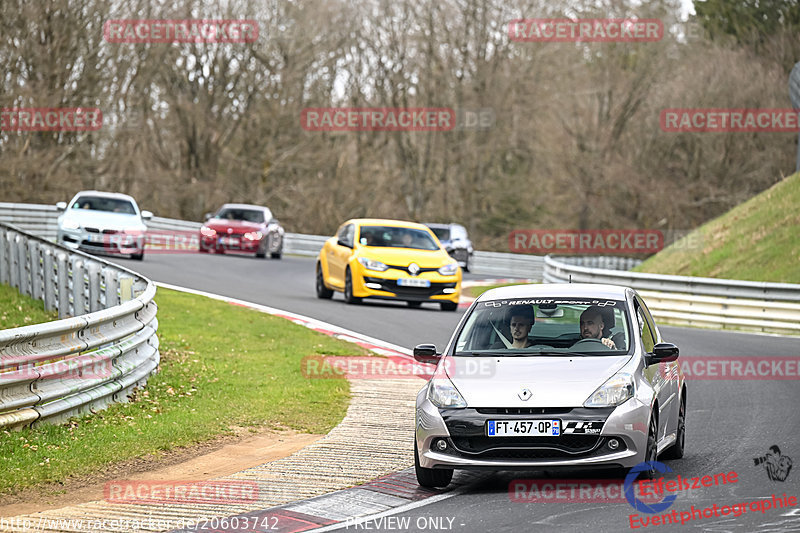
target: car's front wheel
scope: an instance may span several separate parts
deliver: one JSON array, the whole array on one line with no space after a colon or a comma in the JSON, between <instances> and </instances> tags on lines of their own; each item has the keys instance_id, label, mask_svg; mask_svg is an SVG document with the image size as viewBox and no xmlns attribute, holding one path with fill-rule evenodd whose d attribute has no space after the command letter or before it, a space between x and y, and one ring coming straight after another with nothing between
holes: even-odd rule
<instances>
[{"instance_id":1,"label":"car's front wheel","mask_svg":"<svg viewBox=\"0 0 800 533\"><path fill-rule=\"evenodd\" d=\"M658 425L656 416L655 413L651 413L649 425L645 455L645 462L649 462L649 468L641 473L640 477L647 479L654 479L658 473L656 469L655 464L658 458L657 443L657 429Z\"/></svg>"},{"instance_id":2,"label":"car's front wheel","mask_svg":"<svg viewBox=\"0 0 800 533\"><path fill-rule=\"evenodd\" d=\"M333 295L333 291L325 286L321 265L318 263L316 271L316 293L318 298L323 299L331 299Z\"/></svg>"},{"instance_id":3,"label":"car's front wheel","mask_svg":"<svg viewBox=\"0 0 800 533\"><path fill-rule=\"evenodd\" d=\"M686 396L685 397L685 391L682 395L678 417L676 435L676 441L672 446L662 453L662 457L669 459L679 459L684 456L685 436Z\"/></svg>"},{"instance_id":4,"label":"car's front wheel","mask_svg":"<svg viewBox=\"0 0 800 533\"><path fill-rule=\"evenodd\" d=\"M345 279L344 298L345 302L349 304L357 304L361 303L362 298L353 296L353 285L351 272L349 266L346 271Z\"/></svg>"},{"instance_id":5,"label":"car's front wheel","mask_svg":"<svg viewBox=\"0 0 800 533\"><path fill-rule=\"evenodd\" d=\"M446 302L440 302L440 307L442 311L454 311L457 309L458 305L457 303L448 301L444 301Z\"/></svg>"},{"instance_id":6,"label":"car's front wheel","mask_svg":"<svg viewBox=\"0 0 800 533\"><path fill-rule=\"evenodd\" d=\"M446 487L451 482L453 475L453 469L432 469L421 467L419 460L417 444L415 438L414 449L415 472L418 483L420 486L428 488Z\"/></svg>"}]
</instances>

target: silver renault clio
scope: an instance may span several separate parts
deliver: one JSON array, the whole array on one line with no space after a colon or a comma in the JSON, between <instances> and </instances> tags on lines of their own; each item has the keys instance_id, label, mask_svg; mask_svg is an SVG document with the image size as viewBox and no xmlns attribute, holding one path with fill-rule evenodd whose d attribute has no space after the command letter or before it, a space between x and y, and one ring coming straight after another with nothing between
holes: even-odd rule
<instances>
[{"instance_id":1,"label":"silver renault clio","mask_svg":"<svg viewBox=\"0 0 800 533\"><path fill-rule=\"evenodd\" d=\"M438 364L434 374L416 398L415 466L418 483L426 487L443 487L450 483L454 469L547 470L607 467L619 472L649 460L683 457L685 436L686 384L678 363L678 347L663 341L646 304L635 290L621 286L590 284L537 284L497 288L483 293L463 316L444 352L439 354L432 344L419 345L413 350L416 361ZM652 469L641 474L652 477L656 472Z\"/></svg>"}]
</instances>

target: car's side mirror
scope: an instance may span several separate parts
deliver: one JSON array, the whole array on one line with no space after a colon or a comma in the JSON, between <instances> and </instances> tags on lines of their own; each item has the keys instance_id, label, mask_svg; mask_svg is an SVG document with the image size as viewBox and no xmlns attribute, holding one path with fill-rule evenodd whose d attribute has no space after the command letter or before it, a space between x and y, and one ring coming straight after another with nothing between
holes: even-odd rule
<instances>
[{"instance_id":1,"label":"car's side mirror","mask_svg":"<svg viewBox=\"0 0 800 533\"><path fill-rule=\"evenodd\" d=\"M340 239L337 239L337 243L338 245L350 248L352 248L352 246L344 241Z\"/></svg>"},{"instance_id":2,"label":"car's side mirror","mask_svg":"<svg viewBox=\"0 0 800 533\"><path fill-rule=\"evenodd\" d=\"M671 343L658 343L653 347L653 352L647 355L647 361L648 365L664 362L671 362L677 360L679 356L679 348L675 345Z\"/></svg>"},{"instance_id":3,"label":"car's side mirror","mask_svg":"<svg viewBox=\"0 0 800 533\"><path fill-rule=\"evenodd\" d=\"M206 221L212 218L213 214L211 213L206 213L204 216L204 221Z\"/></svg>"},{"instance_id":4,"label":"car's side mirror","mask_svg":"<svg viewBox=\"0 0 800 533\"><path fill-rule=\"evenodd\" d=\"M419 362L424 363L437 364L442 355L437 353L436 346L432 344L420 344L415 347L413 351L414 359Z\"/></svg>"},{"instance_id":5,"label":"car's side mirror","mask_svg":"<svg viewBox=\"0 0 800 533\"><path fill-rule=\"evenodd\" d=\"M141 218L144 220L148 221L152 219L154 215L151 211L149 211L145 210L141 212Z\"/></svg>"},{"instance_id":6,"label":"car's side mirror","mask_svg":"<svg viewBox=\"0 0 800 533\"><path fill-rule=\"evenodd\" d=\"M66 202L61 201L63 202L58 202L55 204L58 211L65 211L67 207L67 206Z\"/></svg>"}]
</instances>

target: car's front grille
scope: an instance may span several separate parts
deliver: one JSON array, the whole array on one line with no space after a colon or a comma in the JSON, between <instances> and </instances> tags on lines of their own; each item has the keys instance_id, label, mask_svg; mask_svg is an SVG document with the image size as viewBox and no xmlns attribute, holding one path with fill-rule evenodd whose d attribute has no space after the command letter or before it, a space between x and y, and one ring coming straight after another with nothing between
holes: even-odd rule
<instances>
[{"instance_id":1,"label":"car's front grille","mask_svg":"<svg viewBox=\"0 0 800 533\"><path fill-rule=\"evenodd\" d=\"M396 280L390 280L372 277L365 277L365 282L380 284L381 288L376 290L381 290L394 293L399 298L407 297L420 299L421 298L429 298L435 295L444 294L443 289L456 287L456 283L442 283L432 282L430 287L413 287L399 286Z\"/></svg>"},{"instance_id":2,"label":"car's front grille","mask_svg":"<svg viewBox=\"0 0 800 533\"><path fill-rule=\"evenodd\" d=\"M568 414L573 410L570 408L527 408L514 407L510 408L478 408L474 409L480 414L497 415L515 414L530 415L564 415Z\"/></svg>"},{"instance_id":3,"label":"car's front grille","mask_svg":"<svg viewBox=\"0 0 800 533\"><path fill-rule=\"evenodd\" d=\"M411 273L408 268L408 266L393 265L387 264L390 269L397 269L415 276L421 273L428 272L433 272L437 271L439 267L421 267L418 269L416 274Z\"/></svg>"},{"instance_id":4,"label":"car's front grille","mask_svg":"<svg viewBox=\"0 0 800 533\"><path fill-rule=\"evenodd\" d=\"M591 452L602 444L605 438L594 435L564 435L557 437L487 437L483 436L471 437L453 437L452 441L456 448L463 452L475 454L490 453L494 450L503 450L507 451L511 449L521 450L555 450L567 455L572 455Z\"/></svg>"}]
</instances>

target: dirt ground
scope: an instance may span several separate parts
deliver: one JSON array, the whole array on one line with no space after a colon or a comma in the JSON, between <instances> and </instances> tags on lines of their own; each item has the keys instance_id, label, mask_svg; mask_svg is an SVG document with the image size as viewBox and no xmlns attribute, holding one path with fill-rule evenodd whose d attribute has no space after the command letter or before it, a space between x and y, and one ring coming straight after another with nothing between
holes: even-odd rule
<instances>
[{"instance_id":1,"label":"dirt ground","mask_svg":"<svg viewBox=\"0 0 800 533\"><path fill-rule=\"evenodd\" d=\"M324 435L306 434L289 431L263 430L255 434L243 429L236 431L236 435L222 438L195 446L116 464L104 471L91 476L67 480L63 483L53 484L27 489L13 495L0 496L0 516L6 517L37 512L103 499L103 489L106 482L114 480L204 480L232 474L241 470L286 457L321 438Z\"/></svg>"}]
</instances>

